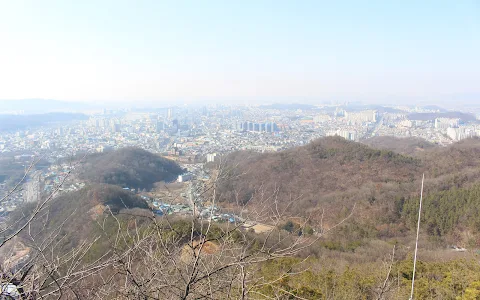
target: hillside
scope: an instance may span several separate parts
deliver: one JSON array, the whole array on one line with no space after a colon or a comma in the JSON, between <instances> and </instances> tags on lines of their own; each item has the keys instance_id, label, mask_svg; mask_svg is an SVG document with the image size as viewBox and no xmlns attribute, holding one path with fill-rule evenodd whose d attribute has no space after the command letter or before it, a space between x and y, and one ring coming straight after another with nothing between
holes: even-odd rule
<instances>
[{"instance_id":1,"label":"hillside","mask_svg":"<svg viewBox=\"0 0 480 300\"><path fill-rule=\"evenodd\" d=\"M419 158L423 160L431 172L430 177L437 177L441 175L458 173L465 174L468 169L476 168L480 168L480 138L470 138L458 142L446 147L437 148L424 152L419 155Z\"/></svg>"},{"instance_id":2,"label":"hillside","mask_svg":"<svg viewBox=\"0 0 480 300\"><path fill-rule=\"evenodd\" d=\"M455 233L458 235L467 232L477 234L480 232L480 200L478 197L480 194L480 185L478 183L470 187L458 188L454 188L444 191L438 191L429 193L424 200L424 207L422 210L422 216L424 227L428 234L434 236L443 236ZM415 226L418 214L418 199L408 199L404 203L400 212L411 227ZM457 237L457 239L451 242L461 242L461 238ZM471 243L475 243L478 241L467 241L472 247Z\"/></svg>"},{"instance_id":3,"label":"hillside","mask_svg":"<svg viewBox=\"0 0 480 300\"><path fill-rule=\"evenodd\" d=\"M363 141L361 142L373 148L393 151L401 154L408 155L415 155L419 152L434 148L438 146L425 140L421 138L409 137L402 138L387 136L376 136Z\"/></svg>"},{"instance_id":4,"label":"hillside","mask_svg":"<svg viewBox=\"0 0 480 300\"><path fill-rule=\"evenodd\" d=\"M79 169L78 175L80 179L95 183L104 183L138 189L150 189L155 182L175 180L179 174L183 172L177 163L139 148L123 148L112 152L91 154L86 157L85 161Z\"/></svg>"},{"instance_id":5,"label":"hillside","mask_svg":"<svg viewBox=\"0 0 480 300\"><path fill-rule=\"evenodd\" d=\"M270 207L274 200L291 215L317 218L324 217L327 223L340 219L356 203L356 210L353 221L358 228L354 230L368 231L371 238L377 238L401 236L415 229L415 212L418 201L421 173L426 174L425 191L426 195L425 206L431 208L425 215L427 220L422 226L429 235L456 240L453 236L465 231L480 236L479 220L474 213L465 213L476 211L475 207L480 206L480 198L477 199L480 176L480 139L470 139L445 147L435 147L419 140L377 139L374 143L380 143L387 149L402 149L406 152L419 145L424 145L425 150L417 152L415 158L387 150L376 150L366 145L347 141L337 137L329 137L312 142L308 145L277 153L262 154L247 152L237 152L227 157L227 163L224 168L232 177L220 183L218 201L247 204L251 210L258 209L261 197ZM349 237L344 234L344 238L354 238L356 234L351 232ZM323 217L323 210L329 213ZM294 202L287 208L293 198Z\"/></svg>"},{"instance_id":6,"label":"hillside","mask_svg":"<svg viewBox=\"0 0 480 300\"><path fill-rule=\"evenodd\" d=\"M257 198L261 195L271 195L277 190L277 199L280 204L286 205L292 198L296 201L289 209L294 214L304 215L314 213L321 208L332 209L332 214L339 213L343 209L352 207L354 202L373 210L386 206L377 204L392 200L392 196L401 193L408 193L410 186L415 180L423 167L420 160L385 150L377 150L362 144L348 141L338 137L329 137L317 140L305 146L276 153L263 154L247 152L238 152L227 157L227 167L234 179L224 181L219 187L219 201L237 201L241 203L248 203L252 197Z\"/></svg>"},{"instance_id":7,"label":"hillside","mask_svg":"<svg viewBox=\"0 0 480 300\"><path fill-rule=\"evenodd\" d=\"M417 275L419 287L428 286L417 290L415 299L456 299L452 297L473 290L480 279L478 264L465 260L474 252L455 252L444 245L466 246L473 251L480 246L480 219L478 215L480 204L480 186L471 175L480 173L479 140L472 139L444 148L427 149L415 158L385 150L379 150L337 137L329 137L284 152L263 154L242 151L228 155L226 165L220 165L225 173L235 177L218 183L219 201L245 203L250 214L263 204L272 211L286 208L290 217L288 222L278 224L272 233L255 234L228 223L211 223L212 227L184 216L151 218L152 214L144 210L146 203L134 194L114 185L96 184L54 199L28 229L23 232L21 242L33 255L38 244L46 245L54 260L73 249L88 248L85 252L77 251L73 269L80 270L89 264L113 258L109 266L90 278L75 294L79 298L88 298L87 291L100 288L102 297L126 299L144 298L146 294L162 300L185 290L182 278L191 275L191 265L214 266L214 271L207 268L192 288L198 291L199 298L211 289L211 283L218 284L216 300L229 298L224 293L234 280L227 281L223 278L240 278L228 267L240 252L237 262L248 265L250 282L261 282L259 286L251 288L264 295L289 297L293 294L304 299L377 299L379 288L387 282L393 288L382 299L405 299L411 285L412 255L418 203L419 174L425 172L427 177ZM325 236L317 238L321 228L310 222L301 232L296 216L311 216L314 221L321 221L327 228L349 214L353 203L357 204L354 216ZM282 253L295 241L313 242L311 246L299 252L276 257L270 251L276 248ZM464 285L451 285L452 273L464 280ZM55 275L70 271L70 262L63 268L55 268ZM395 245L395 257L388 257ZM250 264L247 260L252 254L255 262ZM208 283L206 290L201 286L202 280ZM46 266L46 279L52 275ZM199 264L192 258L202 256ZM208 242L198 242L203 235ZM285 204L294 199L290 208ZM108 285L104 284L104 278L109 278ZM260 250L258 245L268 245Z\"/></svg>"},{"instance_id":8,"label":"hillside","mask_svg":"<svg viewBox=\"0 0 480 300\"><path fill-rule=\"evenodd\" d=\"M96 184L87 186L80 190L62 195L52 200L48 207L44 217L39 217L36 221L37 226L32 226L32 232L37 235L37 242L51 237L46 235L46 232L54 232L56 228L63 228L56 239L59 243L59 249L68 250L78 245L81 241L93 238L93 233L99 225L96 221L101 221L103 217L112 214L117 214L120 210L133 208L148 209L146 202L136 195L117 186L104 184ZM23 236L30 243L29 236ZM46 228L45 232L42 228Z\"/></svg>"}]
</instances>

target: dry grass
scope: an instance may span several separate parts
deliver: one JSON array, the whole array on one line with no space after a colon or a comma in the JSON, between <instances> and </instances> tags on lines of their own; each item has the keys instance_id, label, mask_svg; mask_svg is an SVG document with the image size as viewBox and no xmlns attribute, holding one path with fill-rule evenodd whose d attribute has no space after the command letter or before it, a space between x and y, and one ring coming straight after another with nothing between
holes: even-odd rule
<instances>
[{"instance_id":1,"label":"dry grass","mask_svg":"<svg viewBox=\"0 0 480 300\"><path fill-rule=\"evenodd\" d=\"M2 249L0 252L0 259L3 260L2 265L2 269L8 269L18 264L22 259L30 254L31 248L27 247L18 239L14 239L4 247Z\"/></svg>"},{"instance_id":2,"label":"dry grass","mask_svg":"<svg viewBox=\"0 0 480 300\"><path fill-rule=\"evenodd\" d=\"M219 249L219 245L213 242L208 241L203 244L203 246L200 245L200 241L196 240L195 240L192 245L186 244L183 248L181 254L181 260L185 263L190 263L194 256L192 252L193 251L195 251L195 256L199 255L201 248L201 253L204 254L211 255L216 253Z\"/></svg>"},{"instance_id":3,"label":"dry grass","mask_svg":"<svg viewBox=\"0 0 480 300\"><path fill-rule=\"evenodd\" d=\"M262 224L256 224L256 225L249 227L251 228L256 232L254 233L260 234L258 233L263 233L268 232L274 229L274 226Z\"/></svg>"},{"instance_id":4,"label":"dry grass","mask_svg":"<svg viewBox=\"0 0 480 300\"><path fill-rule=\"evenodd\" d=\"M88 211L88 215L94 220L95 220L105 212L106 206L101 204L99 204L95 206Z\"/></svg>"}]
</instances>

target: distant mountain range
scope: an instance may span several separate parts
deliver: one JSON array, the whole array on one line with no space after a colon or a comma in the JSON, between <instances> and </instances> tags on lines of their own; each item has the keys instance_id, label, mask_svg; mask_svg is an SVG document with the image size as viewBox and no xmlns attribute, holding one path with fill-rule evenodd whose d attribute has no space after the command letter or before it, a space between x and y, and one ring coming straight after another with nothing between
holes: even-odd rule
<instances>
[{"instance_id":1,"label":"distant mountain range","mask_svg":"<svg viewBox=\"0 0 480 300\"><path fill-rule=\"evenodd\" d=\"M83 112L87 110L91 110L99 107L93 104L89 104L76 102L71 102L55 100L45 99L21 99L17 100L0 100L0 114L12 114L16 113L29 114L38 114L54 112Z\"/></svg>"},{"instance_id":2,"label":"distant mountain range","mask_svg":"<svg viewBox=\"0 0 480 300\"><path fill-rule=\"evenodd\" d=\"M304 110L312 110L317 108L313 105L307 104L293 103L289 104L281 103L273 103L275 104L263 105L259 107L263 109L268 109L287 110L295 110L299 109Z\"/></svg>"},{"instance_id":3,"label":"distant mountain range","mask_svg":"<svg viewBox=\"0 0 480 300\"><path fill-rule=\"evenodd\" d=\"M433 120L437 118L457 118L461 120L463 122L474 122L476 121L476 117L472 114L459 112L457 111L453 111L451 112L427 113L412 113L408 115L408 119L413 120L417 120L424 121Z\"/></svg>"},{"instance_id":4,"label":"distant mountain range","mask_svg":"<svg viewBox=\"0 0 480 300\"><path fill-rule=\"evenodd\" d=\"M377 104L365 104L354 102L352 103L335 105L333 106L325 106L320 109L328 111L333 111L339 108L344 109L350 112L366 110L375 110L381 113L405 113L405 111L400 109L395 108L388 106ZM262 109L292 110L316 110L320 108L312 104L298 103L275 103L271 104L258 106ZM454 113L448 111L440 106L432 105L428 105L421 108L434 111L438 113Z\"/></svg>"},{"instance_id":5,"label":"distant mountain range","mask_svg":"<svg viewBox=\"0 0 480 300\"><path fill-rule=\"evenodd\" d=\"M0 132L5 131L11 131L28 129L44 125L61 122L68 122L78 120L84 120L89 119L87 115L79 113L69 113L53 112L51 113L38 114L26 115L0 115Z\"/></svg>"}]
</instances>

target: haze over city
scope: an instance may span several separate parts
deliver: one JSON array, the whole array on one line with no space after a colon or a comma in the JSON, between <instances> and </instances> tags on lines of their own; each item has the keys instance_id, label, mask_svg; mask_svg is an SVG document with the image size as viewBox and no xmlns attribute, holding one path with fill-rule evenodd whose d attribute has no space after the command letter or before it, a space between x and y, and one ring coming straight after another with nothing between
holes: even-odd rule
<instances>
[{"instance_id":1,"label":"haze over city","mask_svg":"<svg viewBox=\"0 0 480 300\"><path fill-rule=\"evenodd\" d=\"M447 106L475 104L479 99L480 58L480 3L472 1L370 1L366 3L351 1L243 1L239 3L220 1L197 2L193 1L137 1L134 6L126 1L84 1L71 3L63 1L6 1L1 4L0 17L0 83L0 99L50 99L79 102L164 103L235 103L248 104L282 102L287 103L360 102L369 103L437 104Z\"/></svg>"},{"instance_id":2,"label":"haze over city","mask_svg":"<svg viewBox=\"0 0 480 300\"><path fill-rule=\"evenodd\" d=\"M479 0L437 1L250 1L158 1L90 0L0 1L0 299L161 299L264 300L268 299L353 300L480 299L480 4Z\"/></svg>"}]
</instances>

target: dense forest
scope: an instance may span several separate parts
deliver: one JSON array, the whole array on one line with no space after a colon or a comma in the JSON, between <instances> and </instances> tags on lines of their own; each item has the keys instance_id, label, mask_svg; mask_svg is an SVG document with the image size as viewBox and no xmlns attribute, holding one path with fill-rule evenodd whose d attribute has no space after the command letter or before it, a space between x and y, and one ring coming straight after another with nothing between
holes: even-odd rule
<instances>
[{"instance_id":1,"label":"dense forest","mask_svg":"<svg viewBox=\"0 0 480 300\"><path fill-rule=\"evenodd\" d=\"M139 189L150 189L155 182L175 180L183 171L177 163L139 148L124 148L111 152L91 154L84 158L84 162L81 166L78 175L81 179L94 183L104 183L118 185L124 187Z\"/></svg>"},{"instance_id":2,"label":"dense forest","mask_svg":"<svg viewBox=\"0 0 480 300\"><path fill-rule=\"evenodd\" d=\"M422 213L423 223L427 233L434 236L443 236L454 233L459 234L464 231L468 231L473 234L478 234L480 231L480 185L478 183L470 187L458 188L454 187L448 190L428 193L424 199ZM399 213L402 214L408 224L414 228L418 214L418 209L419 203L417 198L410 198L406 200L400 199L403 204ZM472 240L466 242L471 246L475 246L478 241L473 239L474 235L472 235Z\"/></svg>"}]
</instances>

